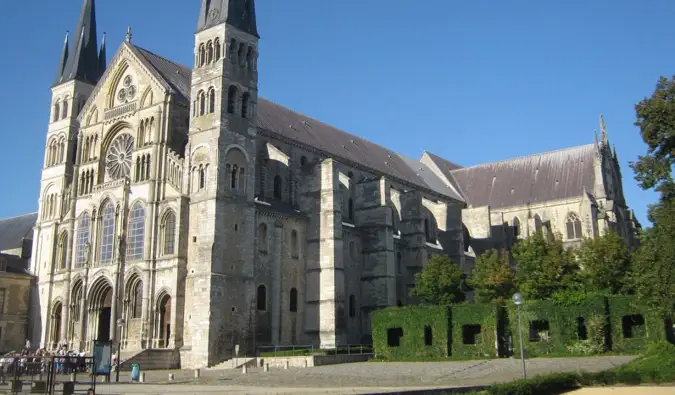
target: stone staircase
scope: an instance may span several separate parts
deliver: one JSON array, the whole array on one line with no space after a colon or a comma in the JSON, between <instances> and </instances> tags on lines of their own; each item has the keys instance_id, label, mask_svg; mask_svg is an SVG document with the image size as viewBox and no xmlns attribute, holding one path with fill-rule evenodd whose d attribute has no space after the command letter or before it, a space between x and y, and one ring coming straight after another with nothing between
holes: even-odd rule
<instances>
[{"instance_id":1,"label":"stone staircase","mask_svg":"<svg viewBox=\"0 0 675 395\"><path fill-rule=\"evenodd\" d=\"M180 368L180 355L179 350L167 349L148 349L125 355L124 351L121 354L121 364L120 371L131 371L131 364L140 364L141 371L156 370L171 370Z\"/></svg>"},{"instance_id":2,"label":"stone staircase","mask_svg":"<svg viewBox=\"0 0 675 395\"><path fill-rule=\"evenodd\" d=\"M234 358L230 359L208 368L210 370L236 369L243 367L245 364L249 367L255 367L257 362L257 358L253 357L240 357L238 358Z\"/></svg>"}]
</instances>

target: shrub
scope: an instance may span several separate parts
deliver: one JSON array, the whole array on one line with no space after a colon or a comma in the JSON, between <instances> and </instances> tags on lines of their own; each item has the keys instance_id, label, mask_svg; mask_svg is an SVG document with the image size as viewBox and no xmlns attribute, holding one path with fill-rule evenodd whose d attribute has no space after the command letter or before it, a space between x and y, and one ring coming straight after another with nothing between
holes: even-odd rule
<instances>
[{"instance_id":1,"label":"shrub","mask_svg":"<svg viewBox=\"0 0 675 395\"><path fill-rule=\"evenodd\" d=\"M574 373L556 373L554 374L536 376L532 378L519 380L507 383L493 385L486 392L491 395L551 395L562 394L580 388L578 376Z\"/></svg>"}]
</instances>

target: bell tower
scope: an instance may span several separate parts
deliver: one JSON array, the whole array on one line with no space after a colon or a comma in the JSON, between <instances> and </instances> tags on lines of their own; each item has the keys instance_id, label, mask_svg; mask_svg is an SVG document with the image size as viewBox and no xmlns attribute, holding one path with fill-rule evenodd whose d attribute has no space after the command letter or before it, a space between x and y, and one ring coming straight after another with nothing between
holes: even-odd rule
<instances>
[{"instance_id":1,"label":"bell tower","mask_svg":"<svg viewBox=\"0 0 675 395\"><path fill-rule=\"evenodd\" d=\"M256 151L255 146L256 128L255 124L258 93L258 34L253 0L202 0L195 40L194 63L192 74L190 131L186 154L187 170L186 178L190 194L188 262L186 285L186 306L194 306L185 315L186 351L180 358L187 366L196 367L215 364L232 357L237 346L241 354L254 349L254 315L251 310L255 300L254 267L255 214L254 198Z\"/></svg>"},{"instance_id":2,"label":"bell tower","mask_svg":"<svg viewBox=\"0 0 675 395\"><path fill-rule=\"evenodd\" d=\"M40 299L40 308L35 313L48 320L51 315L51 290L46 282L54 272L69 269L72 258L72 239L74 224L72 208L75 196L73 192L76 181L73 177L78 143L79 124L77 118L82 108L105 70L105 45L98 49L96 25L95 0L84 0L77 27L73 34L73 42L71 47L68 32L65 38L54 84L51 89L52 93L51 109L49 119L39 201L39 214L35 230L31 267L34 274L40 278ZM47 323L42 321L42 332L39 338L40 344L45 344ZM35 322L41 322L35 316ZM32 337L38 338L37 332Z\"/></svg>"}]
</instances>

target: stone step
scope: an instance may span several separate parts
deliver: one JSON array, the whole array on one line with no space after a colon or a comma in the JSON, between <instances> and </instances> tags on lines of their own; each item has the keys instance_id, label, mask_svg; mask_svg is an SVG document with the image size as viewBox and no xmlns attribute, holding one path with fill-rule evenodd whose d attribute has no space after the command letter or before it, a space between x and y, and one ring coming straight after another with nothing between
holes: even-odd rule
<instances>
[{"instance_id":1,"label":"stone step","mask_svg":"<svg viewBox=\"0 0 675 395\"><path fill-rule=\"evenodd\" d=\"M212 370L235 369L240 368L244 365L248 365L250 367L255 367L258 358L250 357L241 357L239 358L233 358L220 363L207 369Z\"/></svg>"},{"instance_id":2,"label":"stone step","mask_svg":"<svg viewBox=\"0 0 675 395\"><path fill-rule=\"evenodd\" d=\"M148 349L139 352L127 359L122 358L121 363L120 371L130 371L133 363L140 365L141 371L158 370L171 370L180 368L180 354L178 350L170 349Z\"/></svg>"}]
</instances>

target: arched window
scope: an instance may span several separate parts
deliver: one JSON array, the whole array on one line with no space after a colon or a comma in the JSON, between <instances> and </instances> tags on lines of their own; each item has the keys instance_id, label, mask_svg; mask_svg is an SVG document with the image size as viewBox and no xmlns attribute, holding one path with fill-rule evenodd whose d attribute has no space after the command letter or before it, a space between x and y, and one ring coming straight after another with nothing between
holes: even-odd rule
<instances>
[{"instance_id":1,"label":"arched window","mask_svg":"<svg viewBox=\"0 0 675 395\"><path fill-rule=\"evenodd\" d=\"M354 214L353 199L350 197L348 200L348 219L350 220L354 220Z\"/></svg>"},{"instance_id":2,"label":"arched window","mask_svg":"<svg viewBox=\"0 0 675 395\"><path fill-rule=\"evenodd\" d=\"M257 310L261 311L265 311L267 306L266 290L265 286L261 284L261 285L258 286L257 291Z\"/></svg>"},{"instance_id":3,"label":"arched window","mask_svg":"<svg viewBox=\"0 0 675 395\"><path fill-rule=\"evenodd\" d=\"M216 38L214 42L215 55L214 58L215 62L217 62L220 60L221 54L221 46L220 39L218 38Z\"/></svg>"},{"instance_id":4,"label":"arched window","mask_svg":"<svg viewBox=\"0 0 675 395\"><path fill-rule=\"evenodd\" d=\"M198 59L198 63L199 67L200 67L204 66L206 57L205 54L205 48L204 44L200 44L199 49Z\"/></svg>"},{"instance_id":5,"label":"arched window","mask_svg":"<svg viewBox=\"0 0 675 395\"><path fill-rule=\"evenodd\" d=\"M113 204L111 201L107 201L102 208L101 223L100 252L100 259L101 263L109 263L112 261L114 244L115 226L115 209Z\"/></svg>"},{"instance_id":6,"label":"arched window","mask_svg":"<svg viewBox=\"0 0 675 395\"><path fill-rule=\"evenodd\" d=\"M208 102L209 100L209 113L213 113L215 112L216 100L215 89L213 88L212 87L209 91Z\"/></svg>"},{"instance_id":7,"label":"arched window","mask_svg":"<svg viewBox=\"0 0 675 395\"><path fill-rule=\"evenodd\" d=\"M235 39L231 39L229 49L228 55L230 59L232 64L236 64L237 62L236 52L237 50L237 43Z\"/></svg>"},{"instance_id":8,"label":"arched window","mask_svg":"<svg viewBox=\"0 0 675 395\"><path fill-rule=\"evenodd\" d=\"M247 66L248 70L253 71L254 69L254 52L252 47L248 47L248 49L246 59Z\"/></svg>"},{"instance_id":9,"label":"arched window","mask_svg":"<svg viewBox=\"0 0 675 395\"><path fill-rule=\"evenodd\" d=\"M58 101L54 104L53 117L53 122L59 121L61 112L60 111L61 105L59 101Z\"/></svg>"},{"instance_id":10,"label":"arched window","mask_svg":"<svg viewBox=\"0 0 675 395\"><path fill-rule=\"evenodd\" d=\"M536 232L540 232L542 229L542 221L539 215L537 214L535 214L534 219L534 224L535 230Z\"/></svg>"},{"instance_id":11,"label":"arched window","mask_svg":"<svg viewBox=\"0 0 675 395\"><path fill-rule=\"evenodd\" d=\"M275 199L282 199L282 180L280 175L276 175L274 178L274 182L273 195Z\"/></svg>"},{"instance_id":12,"label":"arched window","mask_svg":"<svg viewBox=\"0 0 675 395\"><path fill-rule=\"evenodd\" d=\"M582 238L582 226L580 218L574 213L570 213L567 218L566 223L566 227L567 239L577 239Z\"/></svg>"},{"instance_id":13,"label":"arched window","mask_svg":"<svg viewBox=\"0 0 675 395\"><path fill-rule=\"evenodd\" d=\"M199 170L199 190L201 190L205 188L206 172L206 168L200 165Z\"/></svg>"},{"instance_id":14,"label":"arched window","mask_svg":"<svg viewBox=\"0 0 675 395\"><path fill-rule=\"evenodd\" d=\"M136 319L142 317L142 305L143 295L142 291L143 287L142 286L142 282L139 280L135 282L133 290L131 304L132 302L131 310L132 318Z\"/></svg>"},{"instance_id":15,"label":"arched window","mask_svg":"<svg viewBox=\"0 0 675 395\"><path fill-rule=\"evenodd\" d=\"M227 112L231 114L234 114L236 106L237 92L238 92L237 87L233 85L228 88L228 95Z\"/></svg>"},{"instance_id":16,"label":"arched window","mask_svg":"<svg viewBox=\"0 0 675 395\"><path fill-rule=\"evenodd\" d=\"M230 186L233 191L237 189L238 181L238 166L234 165L231 170L230 177L231 184Z\"/></svg>"},{"instance_id":17,"label":"arched window","mask_svg":"<svg viewBox=\"0 0 675 395\"><path fill-rule=\"evenodd\" d=\"M242 66L244 65L246 61L245 54L245 45L244 43L240 43L238 48L237 55L237 59L240 66Z\"/></svg>"},{"instance_id":18,"label":"arched window","mask_svg":"<svg viewBox=\"0 0 675 395\"><path fill-rule=\"evenodd\" d=\"M67 268L67 263L68 241L68 236L67 232L63 232L60 238L58 247L59 251L58 258L58 269L62 270Z\"/></svg>"},{"instance_id":19,"label":"arched window","mask_svg":"<svg viewBox=\"0 0 675 395\"><path fill-rule=\"evenodd\" d=\"M298 293L296 288L292 288L290 291L289 311L292 312L297 312L298 297Z\"/></svg>"},{"instance_id":20,"label":"arched window","mask_svg":"<svg viewBox=\"0 0 675 395\"><path fill-rule=\"evenodd\" d=\"M206 97L204 92L203 91L199 91L198 95L199 101L199 115L204 115L206 110Z\"/></svg>"},{"instance_id":21,"label":"arched window","mask_svg":"<svg viewBox=\"0 0 675 395\"><path fill-rule=\"evenodd\" d=\"M301 156L300 160L300 164L301 166L305 166L307 163L307 157L305 156Z\"/></svg>"},{"instance_id":22,"label":"arched window","mask_svg":"<svg viewBox=\"0 0 675 395\"><path fill-rule=\"evenodd\" d=\"M163 255L171 255L175 253L175 238L176 218L174 213L171 211L165 215L163 225Z\"/></svg>"},{"instance_id":23,"label":"arched window","mask_svg":"<svg viewBox=\"0 0 675 395\"><path fill-rule=\"evenodd\" d=\"M351 317L355 317L356 315L356 300L355 295L351 294L349 297L349 307L348 305L349 311L349 316Z\"/></svg>"},{"instance_id":24,"label":"arched window","mask_svg":"<svg viewBox=\"0 0 675 395\"><path fill-rule=\"evenodd\" d=\"M206 63L209 64L213 62L214 52L213 42L211 41L210 40L207 44L207 56Z\"/></svg>"},{"instance_id":25,"label":"arched window","mask_svg":"<svg viewBox=\"0 0 675 395\"><path fill-rule=\"evenodd\" d=\"M291 233L291 254L292 258L298 258L299 256L299 247L298 234L296 230L292 230Z\"/></svg>"},{"instance_id":26,"label":"arched window","mask_svg":"<svg viewBox=\"0 0 675 395\"><path fill-rule=\"evenodd\" d=\"M78 268L83 266L87 260L89 252L87 246L89 242L90 236L90 215L86 212L79 217L78 224L76 239L76 255L75 266Z\"/></svg>"},{"instance_id":27,"label":"arched window","mask_svg":"<svg viewBox=\"0 0 675 395\"><path fill-rule=\"evenodd\" d=\"M128 260L138 260L143 259L145 228L145 211L143 205L140 203L136 203L132 208L130 214L128 227L126 256Z\"/></svg>"},{"instance_id":28,"label":"arched window","mask_svg":"<svg viewBox=\"0 0 675 395\"><path fill-rule=\"evenodd\" d=\"M64 118L68 117L69 108L69 101L68 99L64 99L62 107L62 118Z\"/></svg>"},{"instance_id":29,"label":"arched window","mask_svg":"<svg viewBox=\"0 0 675 395\"><path fill-rule=\"evenodd\" d=\"M241 110L241 117L244 118L248 118L250 95L248 92L245 92L242 97Z\"/></svg>"},{"instance_id":30,"label":"arched window","mask_svg":"<svg viewBox=\"0 0 675 395\"><path fill-rule=\"evenodd\" d=\"M258 228L258 248L260 252L266 252L267 250L267 226L265 223L261 223Z\"/></svg>"},{"instance_id":31,"label":"arched window","mask_svg":"<svg viewBox=\"0 0 675 395\"><path fill-rule=\"evenodd\" d=\"M513 230L513 234L516 239L518 236L519 238L521 229L520 228L520 221L518 217L514 217L514 218L512 222Z\"/></svg>"}]
</instances>

